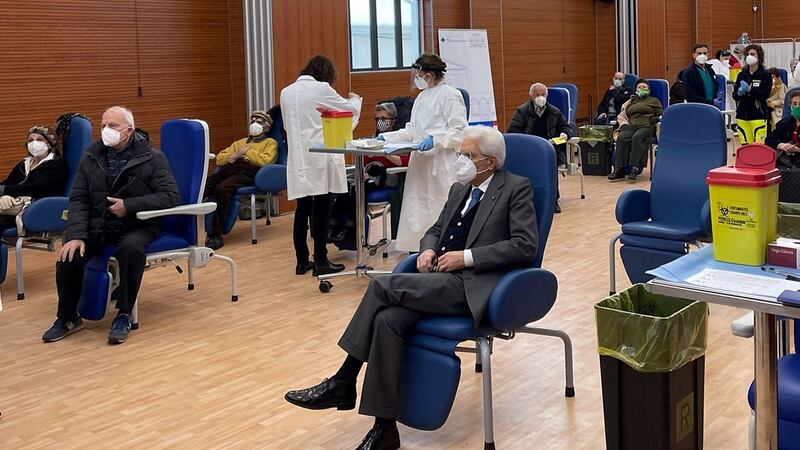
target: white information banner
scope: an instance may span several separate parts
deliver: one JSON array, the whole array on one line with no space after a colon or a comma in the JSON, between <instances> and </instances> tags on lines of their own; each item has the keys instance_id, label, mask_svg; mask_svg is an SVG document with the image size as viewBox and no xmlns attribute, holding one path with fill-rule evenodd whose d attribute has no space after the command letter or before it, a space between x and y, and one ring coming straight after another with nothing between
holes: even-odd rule
<instances>
[{"instance_id":1,"label":"white information banner","mask_svg":"<svg viewBox=\"0 0 800 450\"><path fill-rule=\"evenodd\" d=\"M453 87L466 89L470 95L469 115L468 120L470 125L482 125L497 126L497 119L491 69L487 34L486 30L466 29L439 29L438 33L440 56L447 64L447 70L445 74L446 82Z\"/></svg>"}]
</instances>

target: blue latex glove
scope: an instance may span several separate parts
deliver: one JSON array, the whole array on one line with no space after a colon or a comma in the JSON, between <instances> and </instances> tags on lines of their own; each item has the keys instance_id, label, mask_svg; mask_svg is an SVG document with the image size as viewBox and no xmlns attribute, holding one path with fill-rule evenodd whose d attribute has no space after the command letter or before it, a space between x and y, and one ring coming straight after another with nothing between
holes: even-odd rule
<instances>
[{"instance_id":1,"label":"blue latex glove","mask_svg":"<svg viewBox=\"0 0 800 450\"><path fill-rule=\"evenodd\" d=\"M426 138L421 142L415 146L416 149L420 151L427 151L432 149L434 144L433 143L433 137L429 135L427 138Z\"/></svg>"},{"instance_id":2,"label":"blue latex glove","mask_svg":"<svg viewBox=\"0 0 800 450\"><path fill-rule=\"evenodd\" d=\"M748 92L751 90L751 86L746 82L741 80L740 85L740 86L738 90L738 95L742 95L746 92Z\"/></svg>"},{"instance_id":3,"label":"blue latex glove","mask_svg":"<svg viewBox=\"0 0 800 450\"><path fill-rule=\"evenodd\" d=\"M376 140L381 141L385 141L385 137L384 139L383 135L378 135L376 139Z\"/></svg>"}]
</instances>

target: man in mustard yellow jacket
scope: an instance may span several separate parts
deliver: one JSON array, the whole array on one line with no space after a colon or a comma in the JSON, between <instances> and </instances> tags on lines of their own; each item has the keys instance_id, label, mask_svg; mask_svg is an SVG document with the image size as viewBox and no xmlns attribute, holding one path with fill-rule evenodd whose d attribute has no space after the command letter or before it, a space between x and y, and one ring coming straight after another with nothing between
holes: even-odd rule
<instances>
[{"instance_id":1,"label":"man in mustard yellow jacket","mask_svg":"<svg viewBox=\"0 0 800 450\"><path fill-rule=\"evenodd\" d=\"M222 225L229 212L230 201L234 191L240 187L252 185L256 174L261 167L275 162L277 158L277 141L266 136L272 124L272 119L265 111L257 110L250 115L249 136L236 141L227 148L217 154L216 163L220 170L208 177L205 188L204 197L213 199L219 205L213 214L212 228L207 237L206 246L215 250L223 246L222 231Z\"/></svg>"}]
</instances>

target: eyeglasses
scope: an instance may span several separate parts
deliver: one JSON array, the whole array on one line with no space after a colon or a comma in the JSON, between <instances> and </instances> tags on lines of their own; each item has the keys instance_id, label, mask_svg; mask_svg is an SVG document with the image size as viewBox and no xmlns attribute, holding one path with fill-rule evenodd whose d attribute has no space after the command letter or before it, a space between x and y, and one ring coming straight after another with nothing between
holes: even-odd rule
<instances>
[{"instance_id":1,"label":"eyeglasses","mask_svg":"<svg viewBox=\"0 0 800 450\"><path fill-rule=\"evenodd\" d=\"M458 157L459 156L463 156L470 159L474 162L489 158L491 156L479 155L472 155L468 153L464 152L457 152Z\"/></svg>"}]
</instances>

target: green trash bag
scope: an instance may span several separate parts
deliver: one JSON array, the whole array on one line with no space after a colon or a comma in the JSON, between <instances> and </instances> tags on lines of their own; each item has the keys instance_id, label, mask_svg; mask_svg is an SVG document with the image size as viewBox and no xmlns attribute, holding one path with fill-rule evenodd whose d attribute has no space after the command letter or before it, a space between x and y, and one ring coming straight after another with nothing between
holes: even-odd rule
<instances>
[{"instance_id":1,"label":"green trash bag","mask_svg":"<svg viewBox=\"0 0 800 450\"><path fill-rule=\"evenodd\" d=\"M602 355L610 356L622 361L636 370L643 372L667 372L676 370L704 354L706 349L707 331L707 304L650 293L643 284L636 284L630 288L606 298L595 306L598 343L598 352Z\"/></svg>"},{"instance_id":2,"label":"green trash bag","mask_svg":"<svg viewBox=\"0 0 800 450\"><path fill-rule=\"evenodd\" d=\"M800 239L800 203L787 203L779 202L778 205L777 228L777 236L793 239Z\"/></svg>"},{"instance_id":3,"label":"green trash bag","mask_svg":"<svg viewBox=\"0 0 800 450\"><path fill-rule=\"evenodd\" d=\"M579 137L581 142L611 142L613 139L613 127L605 125L585 125L578 128Z\"/></svg>"}]
</instances>

